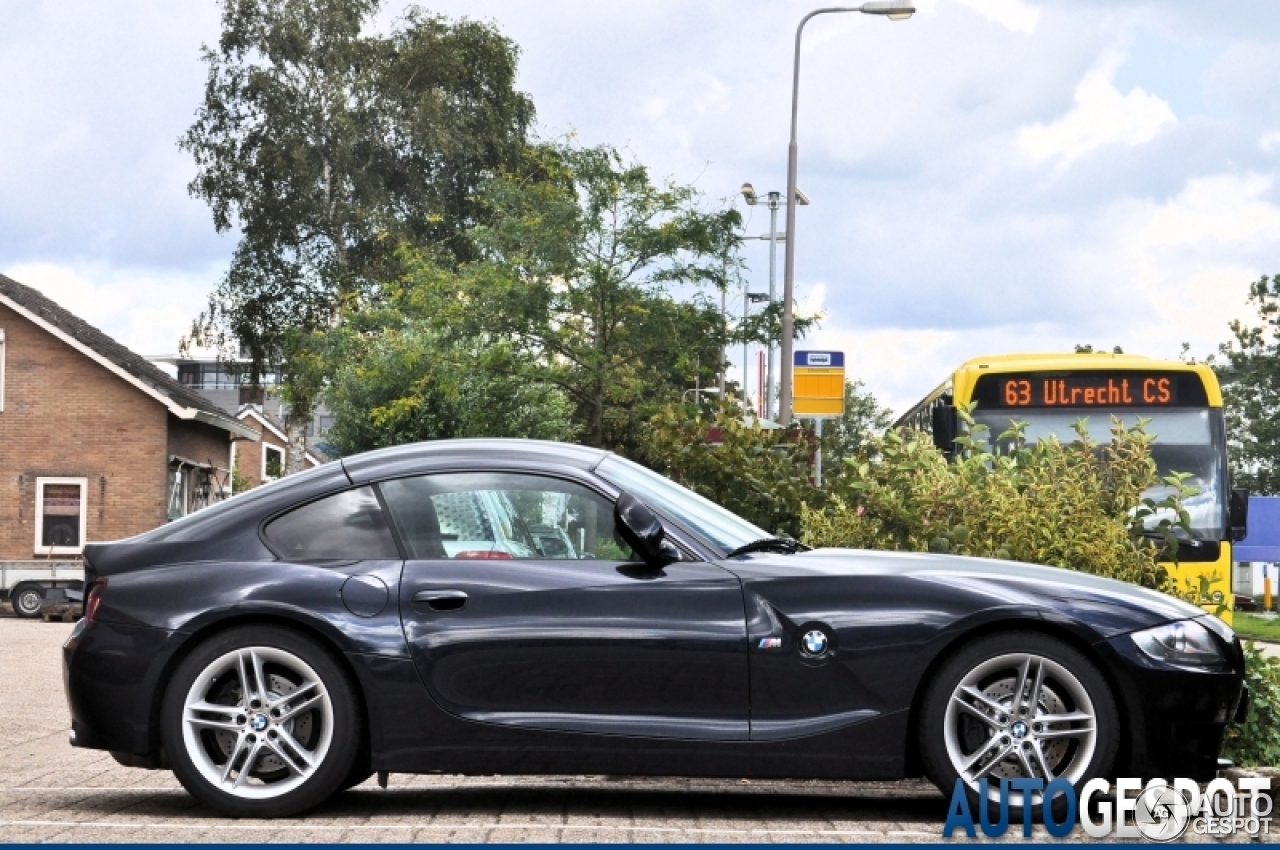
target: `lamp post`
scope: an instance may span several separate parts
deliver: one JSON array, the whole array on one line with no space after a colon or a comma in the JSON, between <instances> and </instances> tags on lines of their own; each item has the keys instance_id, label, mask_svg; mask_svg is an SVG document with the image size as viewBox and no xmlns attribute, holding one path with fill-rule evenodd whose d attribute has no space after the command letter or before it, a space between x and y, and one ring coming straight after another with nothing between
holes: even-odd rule
<instances>
[{"instance_id":1,"label":"lamp post","mask_svg":"<svg viewBox=\"0 0 1280 850\"><path fill-rule=\"evenodd\" d=\"M822 8L809 13L800 22L796 30L787 179L785 231L787 235L784 266L783 312L781 326L781 366L779 423L785 427L792 422L794 327L793 297L794 293L795 237L797 194L796 186L797 170L797 126L801 39L805 24L812 18L820 14L854 12L886 16L891 20L905 20L915 13L915 6L908 0L872 0L859 6Z\"/></svg>"},{"instance_id":2,"label":"lamp post","mask_svg":"<svg viewBox=\"0 0 1280 850\"><path fill-rule=\"evenodd\" d=\"M765 194L766 203L770 211L770 233L756 237L744 237L744 239L753 239L768 240L770 244L769 261L769 283L768 298L771 306L776 300L776 254L777 244L786 239L786 235L777 231L777 212L782 203L782 192L771 191ZM772 418L775 404L775 353L773 341L770 339L767 349L766 371L765 376L766 396L764 408L766 419ZM748 206L755 206L760 200L751 183L744 183L741 192ZM809 198L797 189L797 200L800 205L809 205Z\"/></svg>"}]
</instances>

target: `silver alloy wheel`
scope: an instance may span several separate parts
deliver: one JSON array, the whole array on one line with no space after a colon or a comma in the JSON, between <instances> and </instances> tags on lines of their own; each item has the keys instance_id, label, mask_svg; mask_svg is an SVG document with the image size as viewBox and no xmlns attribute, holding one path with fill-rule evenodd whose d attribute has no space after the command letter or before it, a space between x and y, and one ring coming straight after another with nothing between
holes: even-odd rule
<instances>
[{"instance_id":1,"label":"silver alloy wheel","mask_svg":"<svg viewBox=\"0 0 1280 850\"><path fill-rule=\"evenodd\" d=\"M1064 666L1044 656L1027 653L1011 653L987 660L968 673L953 691L945 713L944 741L953 767L969 787L977 791L980 778L1040 778L1047 782L1060 777L1076 785L1087 770L1096 749L1097 721L1093 702L1081 681ZM988 796L998 800L999 782L988 782ZM1038 804L1043 795L1035 794L1031 803Z\"/></svg>"},{"instance_id":2,"label":"silver alloy wheel","mask_svg":"<svg viewBox=\"0 0 1280 850\"><path fill-rule=\"evenodd\" d=\"M184 743L192 763L210 785L242 799L264 799L280 796L302 785L323 762L333 737L334 710L326 687L313 669L294 654L274 647L248 647L223 654L200 673L185 696L182 725Z\"/></svg>"}]
</instances>

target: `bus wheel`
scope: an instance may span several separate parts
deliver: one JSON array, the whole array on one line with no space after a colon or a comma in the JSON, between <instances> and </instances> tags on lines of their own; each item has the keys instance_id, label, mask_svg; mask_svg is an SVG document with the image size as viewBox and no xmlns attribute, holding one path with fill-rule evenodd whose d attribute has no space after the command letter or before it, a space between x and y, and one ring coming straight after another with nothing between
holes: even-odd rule
<instances>
[{"instance_id":1,"label":"bus wheel","mask_svg":"<svg viewBox=\"0 0 1280 850\"><path fill-rule=\"evenodd\" d=\"M10 594L10 601L17 616L30 619L39 617L44 598L41 588L35 585L21 585Z\"/></svg>"}]
</instances>

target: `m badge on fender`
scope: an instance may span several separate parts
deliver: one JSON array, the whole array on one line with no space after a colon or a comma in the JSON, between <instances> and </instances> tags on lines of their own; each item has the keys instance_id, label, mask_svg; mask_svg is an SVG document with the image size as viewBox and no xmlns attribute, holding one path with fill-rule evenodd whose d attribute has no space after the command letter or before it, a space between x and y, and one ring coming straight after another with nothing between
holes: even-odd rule
<instances>
[{"instance_id":1,"label":"m badge on fender","mask_svg":"<svg viewBox=\"0 0 1280 850\"><path fill-rule=\"evenodd\" d=\"M782 647L782 638L778 637L766 637L760 639L758 643L758 648L763 649L777 649Z\"/></svg>"}]
</instances>

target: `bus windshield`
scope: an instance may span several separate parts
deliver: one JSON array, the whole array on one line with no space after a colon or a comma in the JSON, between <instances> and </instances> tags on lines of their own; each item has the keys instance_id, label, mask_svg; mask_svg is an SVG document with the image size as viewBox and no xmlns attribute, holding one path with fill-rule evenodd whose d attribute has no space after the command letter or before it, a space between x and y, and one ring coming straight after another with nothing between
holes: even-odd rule
<instances>
[{"instance_id":1,"label":"bus windshield","mask_svg":"<svg viewBox=\"0 0 1280 850\"><path fill-rule=\"evenodd\" d=\"M1220 541L1226 538L1225 473L1222 448L1215 443L1210 410L1203 408L1163 409L1133 409L1119 408L1104 410L1093 408L974 411L974 421L991 429L985 436L992 442L1015 421L1026 422L1025 437L1032 442L1053 435L1066 444L1079 438L1073 426L1082 419L1087 422L1089 438L1098 443L1109 443L1113 414L1131 428L1139 416L1150 420L1145 431L1155 436L1151 452L1161 477L1175 472L1189 473L1187 484L1199 492L1185 500L1194 539ZM1143 494L1157 501L1170 494L1172 488L1160 483ZM1154 516L1148 520L1148 526L1155 526L1162 517Z\"/></svg>"}]
</instances>

